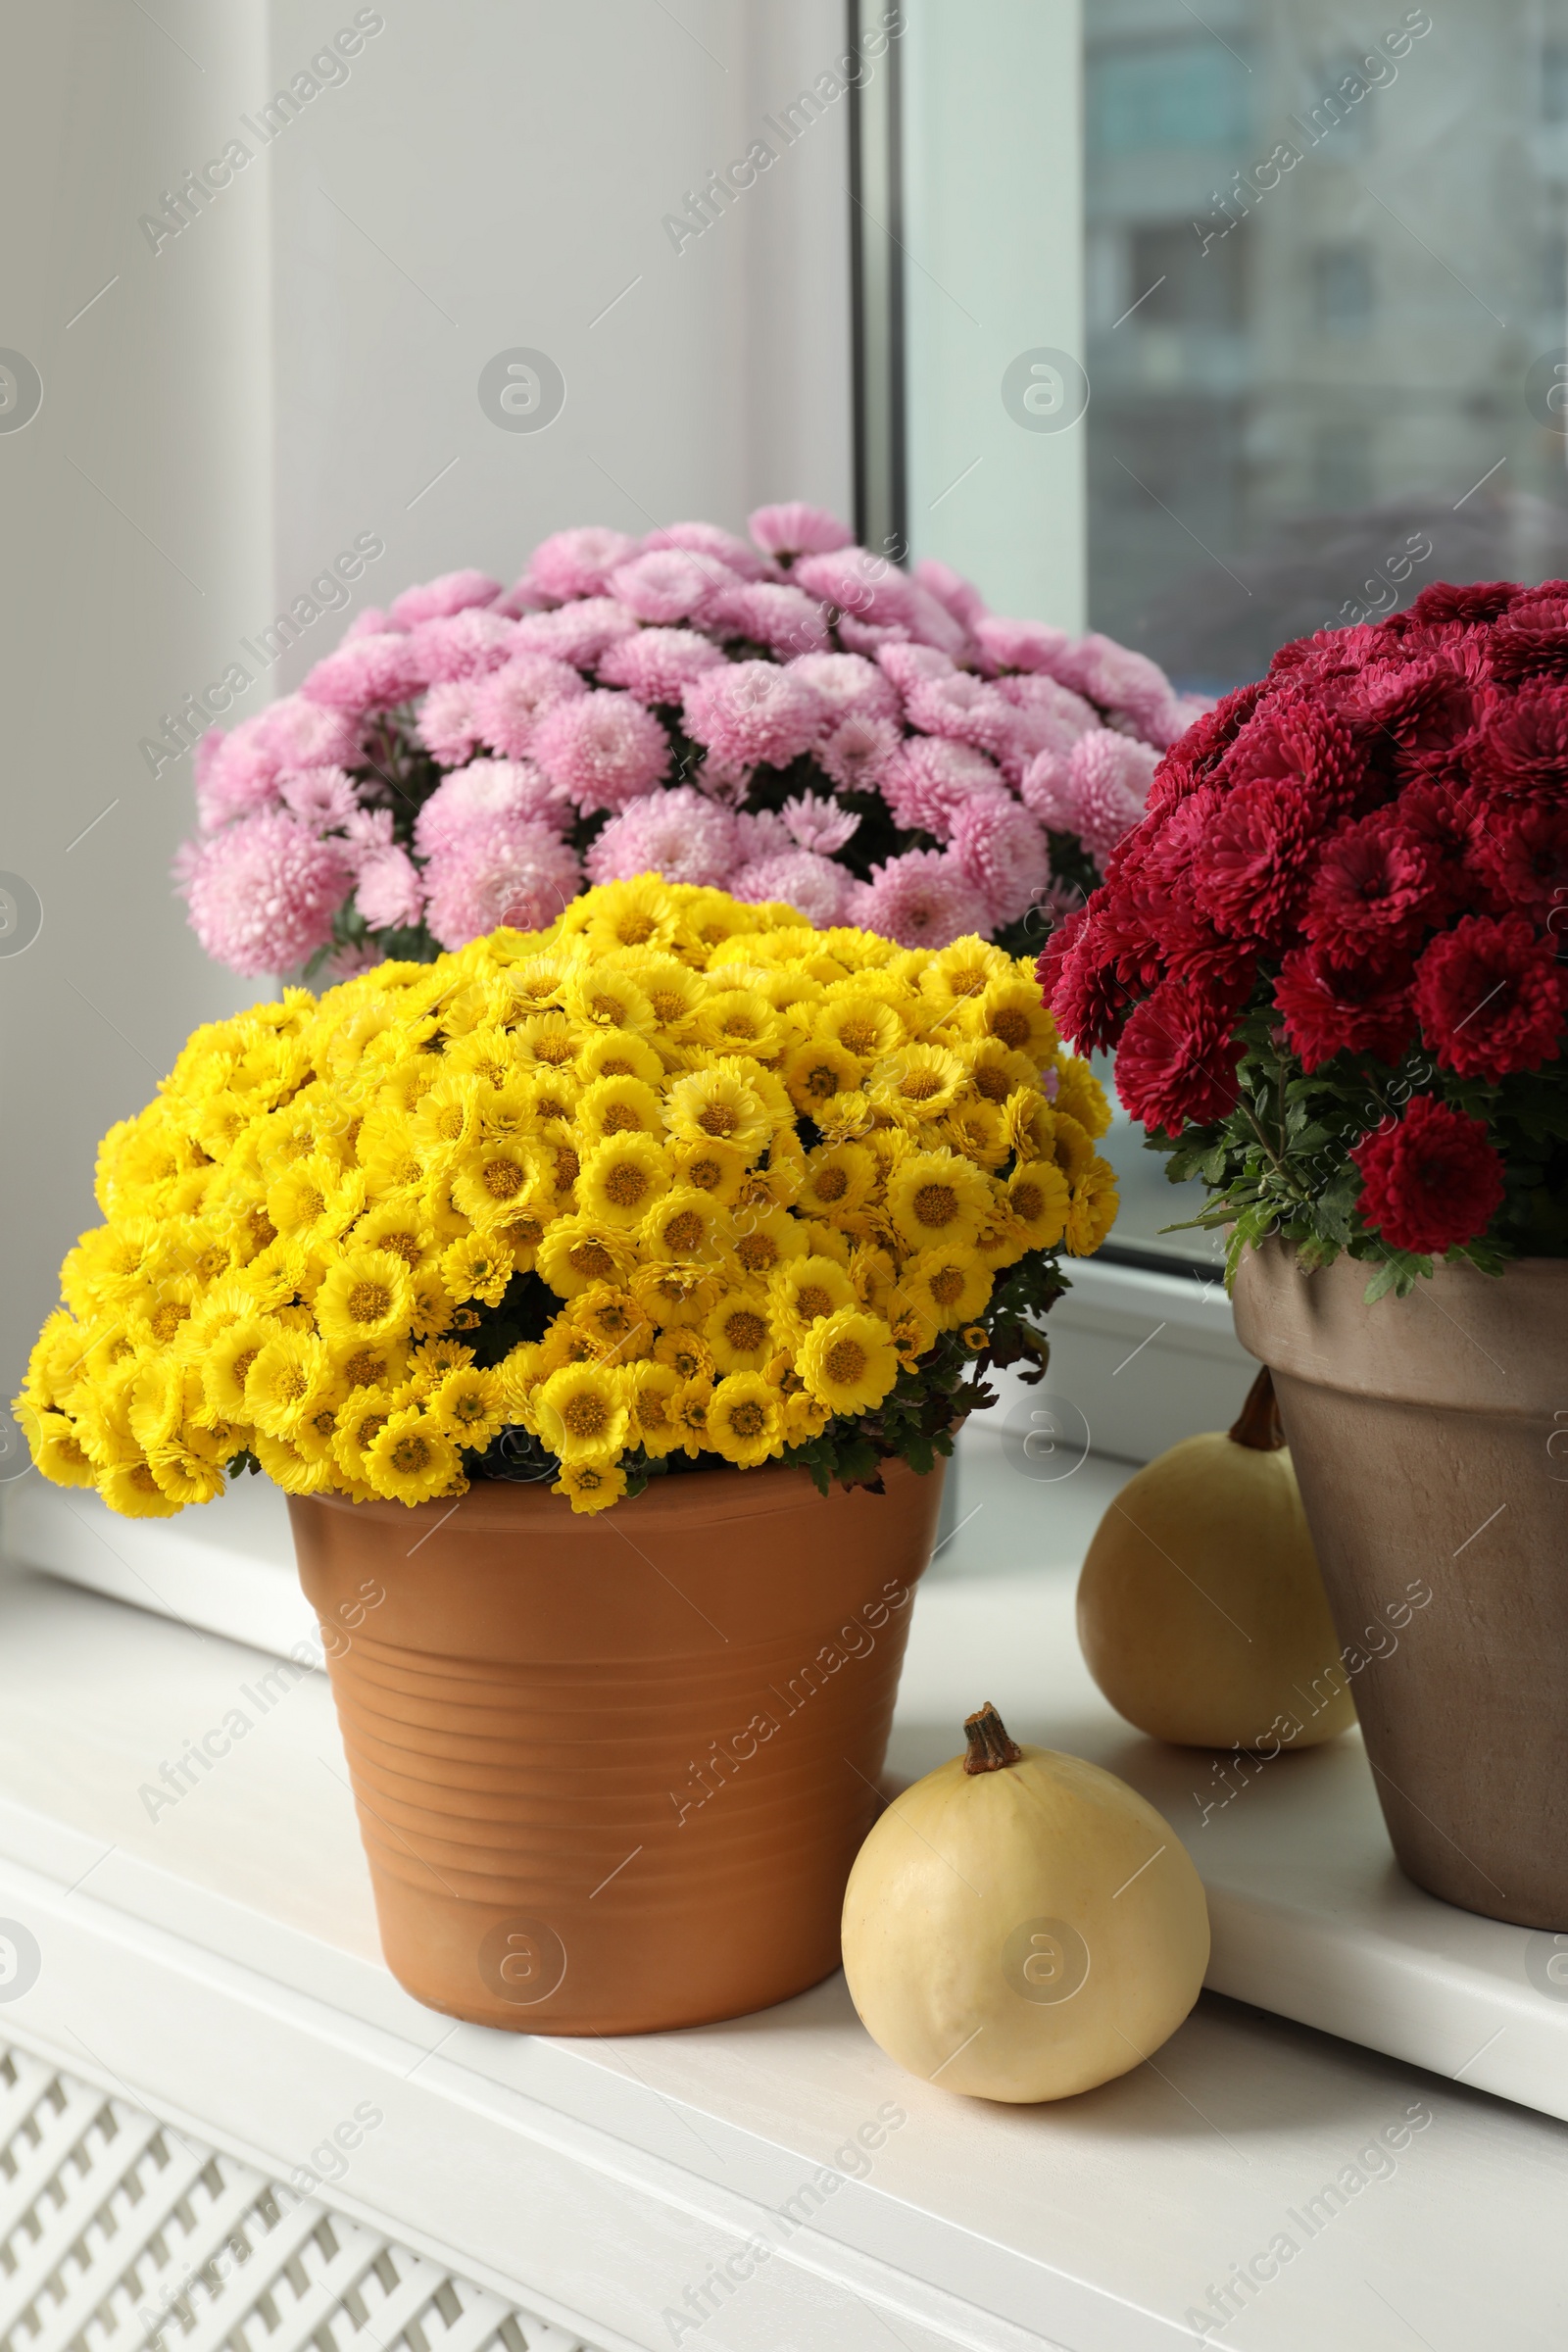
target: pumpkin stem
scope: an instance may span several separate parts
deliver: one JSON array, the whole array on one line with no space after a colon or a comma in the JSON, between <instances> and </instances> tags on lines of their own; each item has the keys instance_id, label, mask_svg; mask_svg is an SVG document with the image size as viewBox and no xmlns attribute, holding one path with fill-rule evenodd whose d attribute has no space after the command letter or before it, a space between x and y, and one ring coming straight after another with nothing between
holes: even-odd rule
<instances>
[{"instance_id":1,"label":"pumpkin stem","mask_svg":"<svg viewBox=\"0 0 1568 2352\"><path fill-rule=\"evenodd\" d=\"M1241 1412L1228 1434L1231 1441L1256 1450L1272 1451L1284 1448L1286 1438L1269 1368L1265 1365L1259 1372L1248 1396Z\"/></svg>"},{"instance_id":2,"label":"pumpkin stem","mask_svg":"<svg viewBox=\"0 0 1568 2352\"><path fill-rule=\"evenodd\" d=\"M967 1742L967 1751L963 1760L965 1774L972 1775L999 1770L1021 1761L1023 1751L1009 1737L998 1711L989 1701L965 1720L964 1727Z\"/></svg>"}]
</instances>

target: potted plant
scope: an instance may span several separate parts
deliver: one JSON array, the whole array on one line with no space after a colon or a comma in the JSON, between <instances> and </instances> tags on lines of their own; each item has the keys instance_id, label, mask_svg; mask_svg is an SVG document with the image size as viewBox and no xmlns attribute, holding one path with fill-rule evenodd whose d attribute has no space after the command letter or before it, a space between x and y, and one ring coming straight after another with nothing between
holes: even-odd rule
<instances>
[{"instance_id":1,"label":"potted plant","mask_svg":"<svg viewBox=\"0 0 1568 2352\"><path fill-rule=\"evenodd\" d=\"M992 1364L1044 1362L1043 1315L1065 1286L1055 1255L1095 1250L1116 1208L1109 1169L1093 1147L1108 1113L1087 1066L1063 1054L1029 968L975 938L930 953L651 876L591 890L540 934L500 931L431 964L389 962L316 999L303 990L196 1032L152 1105L105 1139L97 1178L105 1223L71 1251L18 1408L44 1476L95 1488L115 1510L167 1515L258 1466L287 1492L306 1593L335 1629L330 1665L390 1966L417 1997L462 2017L537 2032L630 2031L731 2016L796 1992L834 1968L844 1879L872 1816L913 1588L933 1541L943 1461Z\"/></svg>"},{"instance_id":2,"label":"potted plant","mask_svg":"<svg viewBox=\"0 0 1568 2352\"><path fill-rule=\"evenodd\" d=\"M1160 753L1207 703L1176 695L1155 663L1107 640L989 614L974 588L929 560L908 576L820 510L792 503L756 512L749 542L708 523L676 524L637 540L610 528L567 529L542 542L514 587L466 569L404 590L385 611L364 610L294 694L195 746L199 833L178 863L192 922L207 951L239 972L346 975L389 956L428 959L504 924L543 925L581 888L653 870L753 902L789 901L816 925L859 924L910 947L940 947L974 931L1017 952L1040 943L1038 906L1078 904L1111 844L1137 816ZM178 742L149 747L154 767L178 756Z\"/></svg>"},{"instance_id":3,"label":"potted plant","mask_svg":"<svg viewBox=\"0 0 1568 2352\"><path fill-rule=\"evenodd\" d=\"M1568 1578L1563 1574L1568 1434L1568 1092L1563 1055L1568 982L1558 952L1568 893L1568 583L1428 588L1404 614L1285 646L1264 681L1228 696L1164 760L1144 820L1110 857L1104 887L1047 948L1041 978L1066 1035L1116 1052L1117 1091L1175 1179L1200 1175L1212 1195L1201 1223L1230 1225L1238 1332L1271 1369L1396 1855L1415 1882L1462 1907L1542 1929L1568 1930ZM1413 1625L1406 1587L1420 1582L1432 1600Z\"/></svg>"}]
</instances>

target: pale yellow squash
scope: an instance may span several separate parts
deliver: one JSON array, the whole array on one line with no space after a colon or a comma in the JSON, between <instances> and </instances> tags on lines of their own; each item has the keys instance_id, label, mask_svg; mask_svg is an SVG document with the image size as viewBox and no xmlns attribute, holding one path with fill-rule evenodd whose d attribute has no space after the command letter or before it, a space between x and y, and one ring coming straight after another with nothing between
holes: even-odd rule
<instances>
[{"instance_id":1,"label":"pale yellow squash","mask_svg":"<svg viewBox=\"0 0 1568 2352\"><path fill-rule=\"evenodd\" d=\"M969 1750L906 1789L879 1818L849 1877L843 1923L844 1965L852 1998L871 2037L904 2068L947 2089L1011 2103L1056 2099L1089 2089L1142 2063L1179 2027L1197 1999L1208 1959L1209 1934L1203 1889L1186 1850L1162 1817L1121 1780L1076 1757L1012 1742L989 1704L965 1722Z\"/></svg>"},{"instance_id":2,"label":"pale yellow squash","mask_svg":"<svg viewBox=\"0 0 1568 2352\"><path fill-rule=\"evenodd\" d=\"M1086 1662L1103 1694L1127 1720L1152 1737L1187 1745L1265 1750L1309 1746L1338 1735L1355 1720L1354 1705L1266 1367L1231 1431L1189 1438L1140 1470L1111 1501L1086 1555L1077 1594L1078 1631Z\"/></svg>"}]
</instances>

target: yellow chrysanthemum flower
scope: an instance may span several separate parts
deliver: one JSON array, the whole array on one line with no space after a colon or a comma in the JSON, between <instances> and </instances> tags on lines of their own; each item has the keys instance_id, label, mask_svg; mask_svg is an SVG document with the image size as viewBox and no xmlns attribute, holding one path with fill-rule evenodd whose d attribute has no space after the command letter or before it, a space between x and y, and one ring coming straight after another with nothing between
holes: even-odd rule
<instances>
[{"instance_id":1,"label":"yellow chrysanthemum flower","mask_svg":"<svg viewBox=\"0 0 1568 2352\"><path fill-rule=\"evenodd\" d=\"M780 1050L784 1036L783 1025L775 1009L760 992L744 987L708 990L687 1021L691 1039L698 1046L715 1054L749 1056L758 1060L770 1060Z\"/></svg>"},{"instance_id":2,"label":"yellow chrysanthemum flower","mask_svg":"<svg viewBox=\"0 0 1568 2352\"><path fill-rule=\"evenodd\" d=\"M1088 1255L1099 1249L1114 1220L1120 1200L1115 1171L1108 1161L1097 1156L1072 1188L1064 1235L1066 1250L1074 1256Z\"/></svg>"},{"instance_id":3,"label":"yellow chrysanthemum flower","mask_svg":"<svg viewBox=\"0 0 1568 2352\"><path fill-rule=\"evenodd\" d=\"M895 1314L900 1303L906 1303L930 1331L918 1352L924 1352L939 1332L956 1328L974 1319L987 1305L994 1284L992 1274L971 1250L931 1250L920 1253L902 1269L895 1297Z\"/></svg>"},{"instance_id":4,"label":"yellow chrysanthemum flower","mask_svg":"<svg viewBox=\"0 0 1568 2352\"><path fill-rule=\"evenodd\" d=\"M729 1214L724 1236L727 1251L745 1281L767 1282L780 1267L807 1253L808 1240L804 1224L783 1207L751 1207L738 1204Z\"/></svg>"},{"instance_id":5,"label":"yellow chrysanthemum flower","mask_svg":"<svg viewBox=\"0 0 1568 2352\"><path fill-rule=\"evenodd\" d=\"M586 1088L603 1079L625 1078L640 1079L646 1085L657 1086L664 1076L665 1063L656 1046L643 1036L623 1029L586 1030L572 1068L577 1081Z\"/></svg>"},{"instance_id":6,"label":"yellow chrysanthemum flower","mask_svg":"<svg viewBox=\"0 0 1568 2352\"><path fill-rule=\"evenodd\" d=\"M586 1086L576 1107L576 1127L585 1144L621 1134L639 1132L662 1139L664 1133L662 1104L655 1087L644 1078L629 1073L602 1075Z\"/></svg>"},{"instance_id":7,"label":"yellow chrysanthemum flower","mask_svg":"<svg viewBox=\"0 0 1568 2352\"><path fill-rule=\"evenodd\" d=\"M1037 1160L1020 1163L1008 1176L1005 1187L1006 1204L1026 1235L1030 1247L1040 1249L1054 1247L1066 1231L1069 1212L1069 1185L1060 1168L1051 1161Z\"/></svg>"},{"instance_id":8,"label":"yellow chrysanthemum flower","mask_svg":"<svg viewBox=\"0 0 1568 2352\"><path fill-rule=\"evenodd\" d=\"M733 1215L718 1206L710 1195L689 1184L676 1184L656 1202L643 1221L638 1237L639 1249L657 1261L693 1266L713 1265L733 1231Z\"/></svg>"},{"instance_id":9,"label":"yellow chrysanthemum flower","mask_svg":"<svg viewBox=\"0 0 1568 2352\"><path fill-rule=\"evenodd\" d=\"M705 1381L710 1385L717 1371L713 1350L700 1329L690 1325L667 1326L656 1342L652 1360L669 1365L683 1381Z\"/></svg>"},{"instance_id":10,"label":"yellow chrysanthemum flower","mask_svg":"<svg viewBox=\"0 0 1568 2352\"><path fill-rule=\"evenodd\" d=\"M582 1213L613 1227L630 1230L641 1225L662 1196L671 1188L672 1170L663 1145L652 1135L635 1131L610 1136L585 1152L575 1188Z\"/></svg>"},{"instance_id":11,"label":"yellow chrysanthemum flower","mask_svg":"<svg viewBox=\"0 0 1568 2352\"><path fill-rule=\"evenodd\" d=\"M835 1037L812 1035L809 1039L787 1050L781 1065L782 1080L797 1109L815 1120L836 1098L856 1092L863 1075L863 1062Z\"/></svg>"},{"instance_id":12,"label":"yellow chrysanthemum flower","mask_svg":"<svg viewBox=\"0 0 1568 2352\"><path fill-rule=\"evenodd\" d=\"M874 1409L893 1387L901 1369L887 1323L858 1307L845 1307L811 1326L797 1352L797 1369L808 1391L834 1415L850 1416Z\"/></svg>"},{"instance_id":13,"label":"yellow chrysanthemum flower","mask_svg":"<svg viewBox=\"0 0 1568 2352\"><path fill-rule=\"evenodd\" d=\"M412 1321L413 1298L409 1269L403 1259L390 1250L349 1248L328 1267L313 1303L318 1330L323 1338L371 1345L395 1340L408 1330Z\"/></svg>"},{"instance_id":14,"label":"yellow chrysanthemum flower","mask_svg":"<svg viewBox=\"0 0 1568 2352\"><path fill-rule=\"evenodd\" d=\"M542 1182L539 1154L527 1139L488 1140L477 1138L460 1156L450 1175L452 1205L488 1234L536 1203L537 1195L550 1193L551 1185Z\"/></svg>"},{"instance_id":15,"label":"yellow chrysanthemum flower","mask_svg":"<svg viewBox=\"0 0 1568 2352\"><path fill-rule=\"evenodd\" d=\"M792 1347L798 1347L811 1325L843 1307L857 1304L857 1294L845 1268L830 1258L815 1253L799 1255L778 1268L769 1285L769 1301L776 1330Z\"/></svg>"},{"instance_id":16,"label":"yellow chrysanthemum flower","mask_svg":"<svg viewBox=\"0 0 1568 2352\"><path fill-rule=\"evenodd\" d=\"M567 1498L574 1513L591 1514L611 1506L625 1494L627 1487L626 1473L617 1465L607 1465L582 1461L562 1462L560 1476L550 1492Z\"/></svg>"},{"instance_id":17,"label":"yellow chrysanthemum flower","mask_svg":"<svg viewBox=\"0 0 1568 2352\"><path fill-rule=\"evenodd\" d=\"M1006 1047L1026 1054L1039 1068L1053 1057L1059 1042L1054 1021L1041 997L1037 981L1013 968L989 980L979 994L968 999L955 1017L964 1033L976 1038L994 1038Z\"/></svg>"},{"instance_id":18,"label":"yellow chrysanthemum flower","mask_svg":"<svg viewBox=\"0 0 1568 2352\"><path fill-rule=\"evenodd\" d=\"M748 1154L728 1144L706 1139L696 1140L672 1139L667 1149L676 1184L690 1186L721 1204L735 1200L750 1164Z\"/></svg>"},{"instance_id":19,"label":"yellow chrysanthemum flower","mask_svg":"<svg viewBox=\"0 0 1568 2352\"><path fill-rule=\"evenodd\" d=\"M992 1206L991 1187L985 1174L955 1153L945 1150L910 1152L896 1164L888 1180L887 1210L906 1244L914 1250L972 1241L982 1218Z\"/></svg>"},{"instance_id":20,"label":"yellow chrysanthemum flower","mask_svg":"<svg viewBox=\"0 0 1568 2352\"><path fill-rule=\"evenodd\" d=\"M451 1244L440 1258L440 1273L455 1302L480 1301L489 1306L499 1306L514 1269L512 1252L492 1234L475 1232ZM465 1327L454 1319L456 1328Z\"/></svg>"},{"instance_id":21,"label":"yellow chrysanthemum flower","mask_svg":"<svg viewBox=\"0 0 1568 2352\"><path fill-rule=\"evenodd\" d=\"M630 1387L630 1411L635 1440L652 1459L661 1459L684 1444L685 1432L672 1416L672 1405L682 1386L682 1376L673 1366L647 1358L631 1366Z\"/></svg>"},{"instance_id":22,"label":"yellow chrysanthemum flower","mask_svg":"<svg viewBox=\"0 0 1568 2352\"><path fill-rule=\"evenodd\" d=\"M722 1374L745 1370L760 1370L775 1348L775 1341L765 1290L737 1288L727 1291L707 1316L702 1327L716 1368Z\"/></svg>"},{"instance_id":23,"label":"yellow chrysanthemum flower","mask_svg":"<svg viewBox=\"0 0 1568 2352\"><path fill-rule=\"evenodd\" d=\"M381 1496L413 1506L422 1501L467 1492L457 1446L417 1406L394 1412L363 1449L367 1483Z\"/></svg>"},{"instance_id":24,"label":"yellow chrysanthemum flower","mask_svg":"<svg viewBox=\"0 0 1568 2352\"><path fill-rule=\"evenodd\" d=\"M760 1088L761 1071L757 1065L727 1056L710 1068L689 1072L675 1079L665 1100L665 1123L673 1137L693 1143L728 1145L750 1159L766 1147L774 1130Z\"/></svg>"},{"instance_id":25,"label":"yellow chrysanthemum flower","mask_svg":"<svg viewBox=\"0 0 1568 2352\"><path fill-rule=\"evenodd\" d=\"M629 972L616 966L612 958L600 956L578 960L569 972L560 995L564 1010L592 1029L625 1031L645 1037L659 1025L647 996Z\"/></svg>"},{"instance_id":26,"label":"yellow chrysanthemum flower","mask_svg":"<svg viewBox=\"0 0 1568 2352\"><path fill-rule=\"evenodd\" d=\"M1056 1111L1075 1120L1091 1138L1097 1140L1108 1130L1112 1116L1104 1090L1085 1060L1059 1053L1046 1074L1046 1091L1050 1092L1050 1075L1053 1070L1056 1081L1052 1105Z\"/></svg>"},{"instance_id":27,"label":"yellow chrysanthemum flower","mask_svg":"<svg viewBox=\"0 0 1568 2352\"><path fill-rule=\"evenodd\" d=\"M907 1034L904 1021L891 1004L862 986L845 982L829 988L813 1025L819 1043L835 1043L855 1059L862 1074L903 1046ZM835 993L840 985L846 993Z\"/></svg>"},{"instance_id":28,"label":"yellow chrysanthemum flower","mask_svg":"<svg viewBox=\"0 0 1568 2352\"><path fill-rule=\"evenodd\" d=\"M291 1440L313 1406L319 1402L336 1385L336 1375L324 1346L314 1334L284 1329L266 1344L246 1373L243 1394L245 1416L260 1430L276 1439Z\"/></svg>"},{"instance_id":29,"label":"yellow chrysanthemum flower","mask_svg":"<svg viewBox=\"0 0 1568 2352\"><path fill-rule=\"evenodd\" d=\"M462 1448L483 1451L508 1423L500 1381L495 1372L470 1365L457 1365L447 1370L425 1399L425 1411L430 1425Z\"/></svg>"},{"instance_id":30,"label":"yellow chrysanthemum flower","mask_svg":"<svg viewBox=\"0 0 1568 2352\"><path fill-rule=\"evenodd\" d=\"M95 1482L95 1469L73 1421L61 1411L41 1411L23 1405L18 1410L35 1465L44 1479L61 1486L92 1487Z\"/></svg>"},{"instance_id":31,"label":"yellow chrysanthemum flower","mask_svg":"<svg viewBox=\"0 0 1568 2352\"><path fill-rule=\"evenodd\" d=\"M531 1425L542 1441L564 1463L611 1464L626 1445L630 1418L625 1376L595 1362L562 1366L535 1391L530 1399Z\"/></svg>"},{"instance_id":32,"label":"yellow chrysanthemum flower","mask_svg":"<svg viewBox=\"0 0 1568 2352\"><path fill-rule=\"evenodd\" d=\"M578 1212L558 1219L548 1226L537 1249L535 1269L559 1298L570 1298L596 1282L626 1281L636 1265L636 1248L629 1230Z\"/></svg>"},{"instance_id":33,"label":"yellow chrysanthemum flower","mask_svg":"<svg viewBox=\"0 0 1568 2352\"><path fill-rule=\"evenodd\" d=\"M927 1043L914 1042L904 1046L875 1065L866 1076L864 1090L873 1113L886 1113L906 1129L934 1121L953 1108L967 1082L967 1068L959 1056L945 1048Z\"/></svg>"},{"instance_id":34,"label":"yellow chrysanthemum flower","mask_svg":"<svg viewBox=\"0 0 1568 2352\"><path fill-rule=\"evenodd\" d=\"M783 1399L779 1392L760 1371L739 1371L727 1375L715 1386L706 1411L707 1446L739 1467L754 1467L781 1452L786 1441Z\"/></svg>"}]
</instances>

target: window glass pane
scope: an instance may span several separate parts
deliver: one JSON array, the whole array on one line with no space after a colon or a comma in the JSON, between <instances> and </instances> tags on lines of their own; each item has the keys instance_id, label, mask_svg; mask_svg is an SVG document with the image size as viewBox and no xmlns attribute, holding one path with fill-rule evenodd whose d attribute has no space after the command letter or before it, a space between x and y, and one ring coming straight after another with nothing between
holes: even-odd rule
<instances>
[{"instance_id":1,"label":"window glass pane","mask_svg":"<svg viewBox=\"0 0 1568 2352\"><path fill-rule=\"evenodd\" d=\"M1280 641L1408 602L1428 578L1552 577L1568 571L1564 465L1568 442L1568 7L1560 0L1458 11L1390 8L1377 20L1329 0L1084 0L1090 622L1151 654L1184 686L1216 691L1259 674Z\"/></svg>"}]
</instances>

